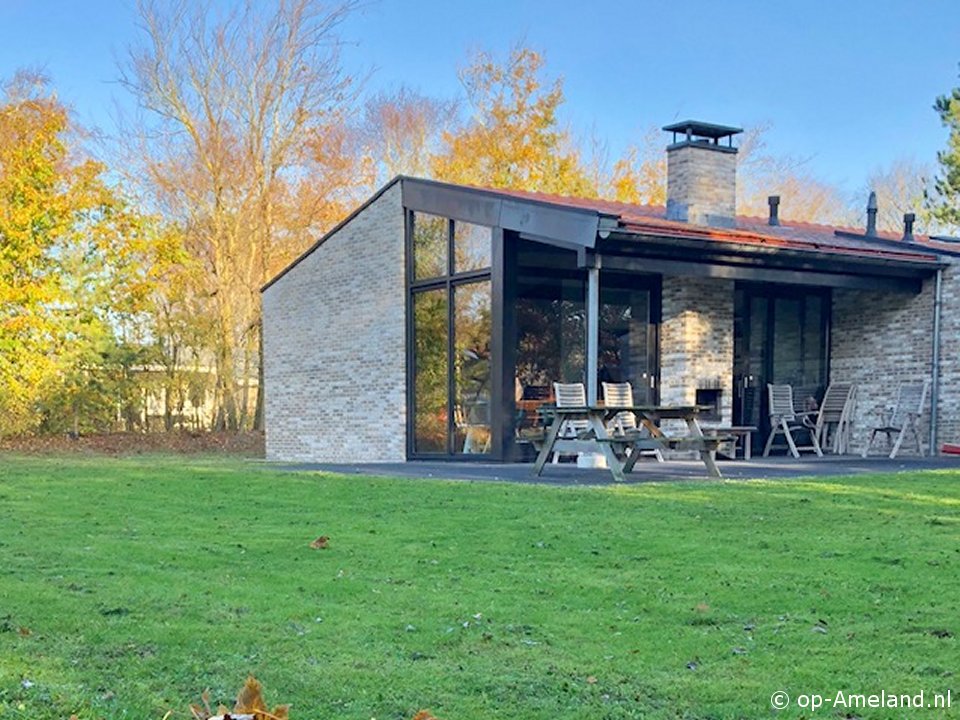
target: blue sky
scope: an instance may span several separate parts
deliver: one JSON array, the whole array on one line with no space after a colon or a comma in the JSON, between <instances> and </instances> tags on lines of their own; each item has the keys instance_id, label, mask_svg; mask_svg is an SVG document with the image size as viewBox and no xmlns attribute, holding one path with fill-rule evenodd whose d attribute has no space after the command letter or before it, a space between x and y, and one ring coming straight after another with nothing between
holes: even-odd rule
<instances>
[{"instance_id":1,"label":"blue sky","mask_svg":"<svg viewBox=\"0 0 960 720\"><path fill-rule=\"evenodd\" d=\"M424 0L370 0L344 25L345 63L352 72L369 75L368 90L393 89L405 84L433 96L451 97L461 92L455 71L475 49L486 49L504 55L518 40L545 53L549 75L563 77L567 102L562 116L575 132L603 137L614 155L653 126L688 118L747 127L768 123L767 146L771 153L808 158L810 172L849 191L861 190L870 171L904 157L931 164L947 137L931 107L935 97L960 83L960 4L954 0L819 0L634 2L486 0L479 2ZM137 36L133 3L123 0L0 0L0 75L8 76L20 66L42 66L52 77L61 97L70 103L83 121L110 132L112 103L126 99L115 82L117 61Z\"/></svg>"}]
</instances>

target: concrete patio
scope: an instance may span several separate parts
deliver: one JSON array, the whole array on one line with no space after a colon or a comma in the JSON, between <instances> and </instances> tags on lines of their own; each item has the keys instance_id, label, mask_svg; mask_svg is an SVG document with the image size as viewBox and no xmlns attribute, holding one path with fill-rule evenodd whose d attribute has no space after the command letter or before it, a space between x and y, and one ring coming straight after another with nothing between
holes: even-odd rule
<instances>
[{"instance_id":1,"label":"concrete patio","mask_svg":"<svg viewBox=\"0 0 960 720\"><path fill-rule=\"evenodd\" d=\"M445 479L471 481L498 481L566 486L598 486L615 484L611 473L605 469L581 469L573 463L547 464L541 477L534 476L531 463L504 464L500 463L410 461L405 463L328 464L321 463L277 464L277 467L292 471L306 471L393 477ZM722 461L718 463L725 480L789 479L855 475L873 473L895 473L928 470L960 470L960 457L899 457L893 460L880 456L864 459L858 456L804 456L799 459L784 456ZM694 481L713 482L706 476L703 463L698 460L671 460L660 464L652 460L638 463L625 484L633 484L670 481Z\"/></svg>"}]
</instances>

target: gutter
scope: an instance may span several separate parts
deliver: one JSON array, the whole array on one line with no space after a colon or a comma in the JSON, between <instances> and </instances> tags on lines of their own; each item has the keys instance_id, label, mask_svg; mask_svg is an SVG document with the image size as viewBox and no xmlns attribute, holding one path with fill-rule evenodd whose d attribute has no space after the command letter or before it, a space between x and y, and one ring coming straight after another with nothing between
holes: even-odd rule
<instances>
[{"instance_id":1,"label":"gutter","mask_svg":"<svg viewBox=\"0 0 960 720\"><path fill-rule=\"evenodd\" d=\"M943 269L938 268L935 278L935 289L933 323L932 353L931 364L931 415L929 440L931 457L939 456L939 451L937 443L938 427L938 415L940 372L941 320L942 292L942 281Z\"/></svg>"}]
</instances>

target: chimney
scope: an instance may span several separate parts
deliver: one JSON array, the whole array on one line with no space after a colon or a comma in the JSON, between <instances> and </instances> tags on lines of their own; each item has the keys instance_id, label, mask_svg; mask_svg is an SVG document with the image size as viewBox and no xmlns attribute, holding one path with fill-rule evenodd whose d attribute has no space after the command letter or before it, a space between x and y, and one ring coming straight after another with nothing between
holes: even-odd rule
<instances>
[{"instance_id":1,"label":"chimney","mask_svg":"<svg viewBox=\"0 0 960 720\"><path fill-rule=\"evenodd\" d=\"M869 195L867 207L867 217L866 236L876 236L876 224L878 208L876 192L871 191Z\"/></svg>"},{"instance_id":2,"label":"chimney","mask_svg":"<svg viewBox=\"0 0 960 720\"><path fill-rule=\"evenodd\" d=\"M668 175L667 192L667 219L718 227L731 227L735 224L737 148L733 144L733 136L742 132L743 129L688 120L666 126L662 129L673 134L673 141L667 148Z\"/></svg>"},{"instance_id":3,"label":"chimney","mask_svg":"<svg viewBox=\"0 0 960 720\"><path fill-rule=\"evenodd\" d=\"M902 240L906 242L913 242L915 239L913 233L913 226L915 219L915 213L906 213L904 216L904 231Z\"/></svg>"},{"instance_id":4,"label":"chimney","mask_svg":"<svg viewBox=\"0 0 960 720\"><path fill-rule=\"evenodd\" d=\"M768 197L769 211L769 215L768 224L771 226L779 226L780 224L778 214L778 209L780 201L780 196L774 195Z\"/></svg>"}]
</instances>

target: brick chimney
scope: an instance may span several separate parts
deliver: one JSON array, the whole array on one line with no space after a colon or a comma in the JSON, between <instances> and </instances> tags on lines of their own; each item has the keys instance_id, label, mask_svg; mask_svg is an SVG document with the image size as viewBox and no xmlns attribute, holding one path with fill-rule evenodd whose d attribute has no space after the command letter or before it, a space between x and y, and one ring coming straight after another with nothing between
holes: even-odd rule
<instances>
[{"instance_id":1,"label":"brick chimney","mask_svg":"<svg viewBox=\"0 0 960 720\"><path fill-rule=\"evenodd\" d=\"M733 144L734 135L741 133L743 129L688 120L663 127L663 131L673 132L673 141L667 148L668 173L667 194L667 218L702 225L718 227L732 227L735 221L737 148Z\"/></svg>"}]
</instances>

